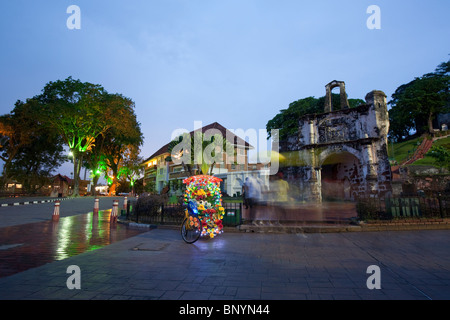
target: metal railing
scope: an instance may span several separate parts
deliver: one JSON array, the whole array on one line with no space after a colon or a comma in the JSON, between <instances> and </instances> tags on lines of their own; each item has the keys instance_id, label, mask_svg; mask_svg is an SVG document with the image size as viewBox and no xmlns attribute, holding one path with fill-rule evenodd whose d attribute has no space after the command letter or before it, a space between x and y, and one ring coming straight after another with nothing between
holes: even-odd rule
<instances>
[{"instance_id":1,"label":"metal railing","mask_svg":"<svg viewBox=\"0 0 450 320\"><path fill-rule=\"evenodd\" d=\"M359 198L356 205L358 216L361 220L372 219L383 219L385 220L403 218L450 218L450 196L446 195L438 195L429 197L413 196L391 197L382 198L374 197Z\"/></svg>"},{"instance_id":2,"label":"metal railing","mask_svg":"<svg viewBox=\"0 0 450 320\"><path fill-rule=\"evenodd\" d=\"M156 202L150 203L148 202L144 204L135 200L127 201L127 209L122 212L122 215L126 216L127 220L145 224L170 225L180 225L185 217L185 212L186 208L184 204L160 203ZM224 202L223 206L225 210L224 216L222 222L224 226L233 227L242 224L242 203L228 203Z\"/></svg>"}]
</instances>

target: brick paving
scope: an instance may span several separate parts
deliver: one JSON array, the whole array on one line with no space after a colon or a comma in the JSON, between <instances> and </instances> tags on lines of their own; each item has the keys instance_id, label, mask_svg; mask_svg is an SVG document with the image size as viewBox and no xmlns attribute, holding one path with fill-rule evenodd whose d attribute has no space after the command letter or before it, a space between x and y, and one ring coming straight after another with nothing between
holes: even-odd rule
<instances>
[{"instance_id":1,"label":"brick paving","mask_svg":"<svg viewBox=\"0 0 450 320\"><path fill-rule=\"evenodd\" d=\"M42 224L55 238L55 246L47 246L38 240L34 245L41 250L43 257L46 250L53 252L52 261L0 278L0 300L137 300L144 299L167 300L314 300L392 300L409 300L450 299L450 230L388 231L376 232L305 233L300 231L291 233L226 232L214 239L202 239L192 245L185 244L181 239L179 230L170 228L146 229L117 225L115 238L111 236L111 230L106 216L96 224L92 219L80 216L70 221L70 232L50 231L50 222L42 222L21 225L33 229ZM3 238L7 227L2 227L1 232L0 254L8 255L24 247L24 237L29 237L29 243L38 238L36 229L24 236L16 231L16 236ZM378 265L381 271L381 289L368 290L366 283L369 276L366 272L369 265ZM66 269L72 265L80 266L81 273L81 289L68 289L66 283L69 276ZM29 251L17 255L26 263L38 258ZM106 227L98 232L99 238L94 239L94 225L102 225ZM64 230L65 219L61 218L55 230ZM55 258L54 252L62 253L59 260ZM43 234L40 239L51 239ZM126 230L123 238L118 234ZM108 239L118 240L108 244Z\"/></svg>"},{"instance_id":2,"label":"brick paving","mask_svg":"<svg viewBox=\"0 0 450 320\"><path fill-rule=\"evenodd\" d=\"M178 230L166 229L154 229L98 249L80 254L0 279L0 299L80 299L121 300L125 299L198 300L240 300L244 299L267 300L343 299L347 300L396 299L409 300L450 299L450 250L448 244L450 233L445 230L421 231L309 234L226 233L212 240L201 239L193 245L183 244ZM366 270L369 265L378 265L381 270L381 290L369 290L366 285L367 277ZM66 285L68 276L66 272L69 265L78 265L81 271L81 290L69 290Z\"/></svg>"}]
</instances>

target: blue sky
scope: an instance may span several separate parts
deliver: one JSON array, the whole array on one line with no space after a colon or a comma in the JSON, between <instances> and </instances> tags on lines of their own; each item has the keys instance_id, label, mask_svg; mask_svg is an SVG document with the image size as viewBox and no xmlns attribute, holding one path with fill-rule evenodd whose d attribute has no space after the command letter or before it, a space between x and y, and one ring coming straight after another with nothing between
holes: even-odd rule
<instances>
[{"instance_id":1,"label":"blue sky","mask_svg":"<svg viewBox=\"0 0 450 320\"><path fill-rule=\"evenodd\" d=\"M264 129L267 122L293 101L310 96L320 97L325 94L325 85L332 80L344 80L349 98L363 98L371 90L382 90L390 97L397 87L435 69L438 64L449 59L450 49L450 0L417 1L405 0L386 1L374 0L309 1L293 0L135 0L125 1L103 0L61 0L47 1L1 0L0 5L0 71L0 112L4 114L12 111L15 101L38 95L46 83L71 76L84 82L100 84L111 93L120 93L135 100L137 114L145 139L141 155L145 158L169 141L172 131L178 128L193 130L194 121L201 121L205 125L216 121L231 129ZM378 5L381 10L381 30L369 30L366 25L368 5ZM81 30L68 30L66 8L75 4L81 8Z\"/></svg>"}]
</instances>

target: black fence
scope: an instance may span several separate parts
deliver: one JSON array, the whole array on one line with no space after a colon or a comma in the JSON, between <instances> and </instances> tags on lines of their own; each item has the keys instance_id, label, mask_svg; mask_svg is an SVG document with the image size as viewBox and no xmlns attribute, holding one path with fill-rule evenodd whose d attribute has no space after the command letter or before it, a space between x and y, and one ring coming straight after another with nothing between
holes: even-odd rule
<instances>
[{"instance_id":1,"label":"black fence","mask_svg":"<svg viewBox=\"0 0 450 320\"><path fill-rule=\"evenodd\" d=\"M154 202L141 202L134 200L127 202L127 210L121 214L126 215L127 220L145 224L168 225L181 225L182 221L184 220L186 207L184 204L176 203L167 203L169 202L161 203L156 201ZM224 226L233 227L242 224L242 203L222 203L225 210L222 222Z\"/></svg>"},{"instance_id":2,"label":"black fence","mask_svg":"<svg viewBox=\"0 0 450 320\"><path fill-rule=\"evenodd\" d=\"M224 202L223 205L225 212L223 217L222 222L224 226L233 227L237 226L242 224L242 217L243 213L242 208L242 202Z\"/></svg>"},{"instance_id":3,"label":"black fence","mask_svg":"<svg viewBox=\"0 0 450 320\"><path fill-rule=\"evenodd\" d=\"M406 197L391 197L381 198L375 197L359 198L356 205L358 216L361 220L380 219L385 220L403 218L450 218L450 196L446 195L438 195L433 197L424 197L420 196Z\"/></svg>"}]
</instances>

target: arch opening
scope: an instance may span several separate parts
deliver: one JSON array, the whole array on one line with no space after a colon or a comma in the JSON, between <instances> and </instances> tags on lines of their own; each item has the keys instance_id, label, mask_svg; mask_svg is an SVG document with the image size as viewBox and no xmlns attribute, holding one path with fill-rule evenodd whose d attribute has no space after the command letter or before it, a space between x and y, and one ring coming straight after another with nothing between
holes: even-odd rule
<instances>
[{"instance_id":1,"label":"arch opening","mask_svg":"<svg viewBox=\"0 0 450 320\"><path fill-rule=\"evenodd\" d=\"M361 165L359 159L349 152L343 151L345 152L333 153L327 156L323 162L321 168L321 183L322 201L338 201L347 200L345 201L353 200L358 193L358 189L362 174Z\"/></svg>"}]
</instances>

